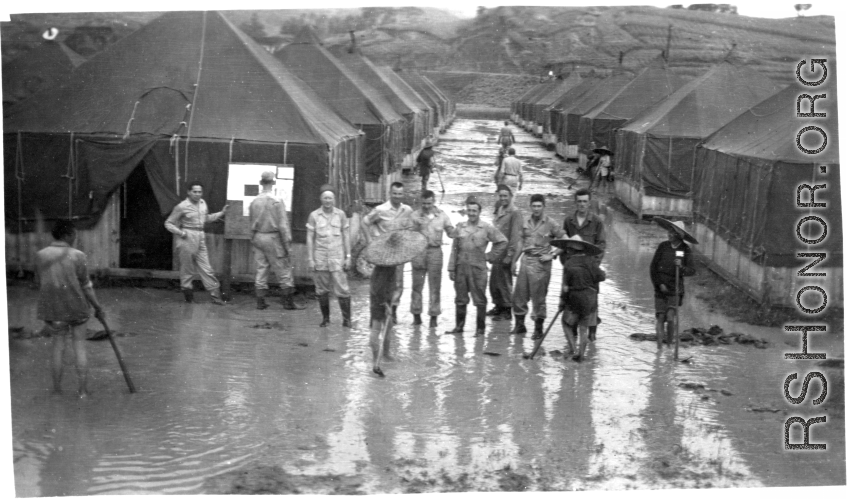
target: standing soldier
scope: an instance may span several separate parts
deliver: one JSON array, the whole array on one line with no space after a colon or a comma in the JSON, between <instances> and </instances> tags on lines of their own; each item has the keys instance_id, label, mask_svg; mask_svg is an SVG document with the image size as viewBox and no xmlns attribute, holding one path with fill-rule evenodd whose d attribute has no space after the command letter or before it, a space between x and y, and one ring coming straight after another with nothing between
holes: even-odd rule
<instances>
[{"instance_id":1,"label":"standing soldier","mask_svg":"<svg viewBox=\"0 0 847 499\"><path fill-rule=\"evenodd\" d=\"M273 195L272 188L275 183L275 172L268 171L262 173L260 182L263 190L249 207L250 225L252 232L252 242L256 264L255 286L258 310L265 310L268 306L265 301L268 290L268 274L271 269L279 280L282 293L282 305L287 310L296 310L305 308L294 303L293 296L295 291L290 262L290 254L291 234L284 202Z\"/></svg>"},{"instance_id":2,"label":"standing soldier","mask_svg":"<svg viewBox=\"0 0 847 499\"><path fill-rule=\"evenodd\" d=\"M499 137L498 138L498 144L503 148L508 148L516 142L515 138L513 134L509 125L508 121L504 121L504 126L501 128Z\"/></svg>"},{"instance_id":3,"label":"standing soldier","mask_svg":"<svg viewBox=\"0 0 847 499\"><path fill-rule=\"evenodd\" d=\"M349 222L344 212L335 207L335 189L326 183L320 189L321 208L314 210L309 216L307 224L307 243L308 269L312 273L323 319L319 327L327 327L330 323L330 307L329 296L330 290L337 297L342 314L344 327L351 327L351 304L346 272L351 266L350 249Z\"/></svg>"},{"instance_id":4,"label":"standing soldier","mask_svg":"<svg viewBox=\"0 0 847 499\"><path fill-rule=\"evenodd\" d=\"M195 272L198 273L206 290L210 292L213 304L223 305L220 289L220 285L214 274L210 264L205 239L204 224L222 219L228 209L228 205L224 205L222 211L209 215L206 203L202 198L203 194L203 184L197 181L188 184L187 199L176 205L164 224L166 229L178 237L176 247L179 254L181 287L187 303L193 302L193 291L192 282Z\"/></svg>"},{"instance_id":5,"label":"standing soldier","mask_svg":"<svg viewBox=\"0 0 847 499\"><path fill-rule=\"evenodd\" d=\"M554 220L544 214L545 198L540 194L534 194L530 199L531 217L524 221L522 232L522 238L517 254L523 253L520 270L515 287L513 298L514 313L516 322L511 334L523 334L527 332L524 322L528 309L527 304L531 299L535 326L533 340L540 339L543 334L543 324L546 317L546 299L551 273L553 259L564 251L550 245L551 240L563 236L564 232Z\"/></svg>"},{"instance_id":6,"label":"standing soldier","mask_svg":"<svg viewBox=\"0 0 847 499\"><path fill-rule=\"evenodd\" d=\"M514 148L508 148L508 156L502 162L500 171L501 173L501 179L500 183L507 185L511 188L521 190L523 182L522 173L522 164L520 160L515 157L516 152Z\"/></svg>"},{"instance_id":7,"label":"standing soldier","mask_svg":"<svg viewBox=\"0 0 847 499\"><path fill-rule=\"evenodd\" d=\"M600 248L600 252L596 257L598 264L602 262L606 247L606 236L603 221L591 209L591 190L583 188L575 192L576 209L575 213L565 218L563 227L568 237L579 236L584 241ZM589 326L589 340L593 342L596 338L597 324ZM568 254L560 256L560 261L564 265ZM601 322L598 316L596 324Z\"/></svg>"},{"instance_id":8,"label":"standing soldier","mask_svg":"<svg viewBox=\"0 0 847 499\"><path fill-rule=\"evenodd\" d=\"M513 194L510 188L504 184L499 184L497 188L499 202L494 214L494 225L506 238L509 242L505 253L501 260L492 263L489 289L494 306L486 315L493 316L493 320L511 320L512 300L512 283L516 268L517 261L520 255L519 248L522 236L523 214L513 203Z\"/></svg>"},{"instance_id":9,"label":"standing soldier","mask_svg":"<svg viewBox=\"0 0 847 499\"><path fill-rule=\"evenodd\" d=\"M435 153L432 146L431 139L427 138L423 149L417 157L416 161L419 175L421 176L421 191L427 190L427 185L432 169L435 168L434 161L434 157Z\"/></svg>"},{"instance_id":10,"label":"standing soldier","mask_svg":"<svg viewBox=\"0 0 847 499\"><path fill-rule=\"evenodd\" d=\"M441 278L443 265L442 239L445 231L448 237L452 238L455 229L448 215L434 205L435 194L429 190L424 190L421 195L422 201L421 208L411 213L411 220L416 230L420 231L426 238L427 249L420 255L412 259L412 296L411 311L414 317L414 325L422 325L421 314L423 309L422 302L422 292L424 281L428 275L429 287L429 304L430 328L437 326L437 317L441 314L440 299Z\"/></svg>"},{"instance_id":11,"label":"standing soldier","mask_svg":"<svg viewBox=\"0 0 847 499\"><path fill-rule=\"evenodd\" d=\"M54 330L53 337L52 376L55 393L61 393L61 385L64 354L69 338L73 343L78 381L78 393L81 399L88 397L87 384L88 368L86 346L86 330L83 326L89 318L90 306L94 307L96 317L102 321L106 315L96 297L88 273L85 254L72 247L76 237L76 231L73 222L68 220L58 220L52 230L53 244L37 252L35 262L40 293L37 309L37 318L43 320Z\"/></svg>"},{"instance_id":12,"label":"standing soldier","mask_svg":"<svg viewBox=\"0 0 847 499\"><path fill-rule=\"evenodd\" d=\"M411 223L410 216L413 211L411 207L403 203L404 197L404 185L400 182L394 182L390 188L390 200L377 206L363 218L362 222L366 229L365 233L367 239L366 243L370 243L371 237L377 237L391 230L408 228ZM395 274L396 284L392 306L392 314L393 320L396 324L396 309L403 292L403 278L404 264L399 266Z\"/></svg>"},{"instance_id":13,"label":"standing soldier","mask_svg":"<svg viewBox=\"0 0 847 499\"><path fill-rule=\"evenodd\" d=\"M506 237L492 225L479 220L481 205L475 196L469 196L465 203L468 220L458 224L454 233L454 239L448 269L450 280L454 281L456 312L456 327L445 334L462 334L465 321L469 292L477 309L476 322L476 336L484 335L485 329L486 282L488 277L486 261L492 263L500 260L508 244ZM490 241L492 248L488 254L484 253Z\"/></svg>"}]
</instances>

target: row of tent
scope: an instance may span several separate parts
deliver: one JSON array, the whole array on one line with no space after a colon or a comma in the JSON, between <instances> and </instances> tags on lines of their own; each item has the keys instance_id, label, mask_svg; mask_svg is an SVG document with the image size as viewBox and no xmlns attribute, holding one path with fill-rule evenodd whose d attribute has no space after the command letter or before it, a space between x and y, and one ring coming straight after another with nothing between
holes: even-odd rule
<instances>
[{"instance_id":1,"label":"row of tent","mask_svg":"<svg viewBox=\"0 0 847 499\"><path fill-rule=\"evenodd\" d=\"M236 163L294 165L294 187L290 209L295 242L304 243L307 214L316 207L319 186L328 182L338 187L340 208L385 200L388 186L414 158L428 138L434 141L455 116L455 104L425 76L374 64L353 45L327 50L311 29L306 28L289 45L271 55L219 12L167 12L75 68L61 83L14 104L4 115L5 212L7 232L27 228L38 216L48 220L71 217L84 229L96 226L119 187L142 164L163 215L185 197L185 182L203 180L210 209L219 210L227 200L228 165Z\"/></svg>"},{"instance_id":2,"label":"row of tent","mask_svg":"<svg viewBox=\"0 0 847 499\"><path fill-rule=\"evenodd\" d=\"M836 68L834 58L828 59L826 78L819 86L780 85L746 66L722 61L695 78L678 76L659 57L636 74L617 72L603 78L575 74L534 86L511 105L512 120L538 135L563 158L577 158L583 167L593 147L606 146L614 153L615 193L618 199L638 216L653 215L692 218L700 238L709 242L699 248L717 265L716 269L742 283L755 297L774 300L774 287L790 288L796 277L790 271L798 266L797 252L809 251L811 247L798 241L796 222L804 211L796 203L798 185L828 183L826 210L832 214L826 241L813 247L827 250L827 265L838 270L839 284L843 259L842 247ZM805 126L817 126L827 131L826 147L817 154L802 153L797 146L797 133ZM797 99L804 94L826 94L815 102L815 112L825 111L825 117L798 118L797 113L808 112L810 99ZM802 138L808 150L821 146L821 137L813 132ZM842 304L841 284L836 287ZM786 69L793 76L795 66Z\"/></svg>"}]
</instances>

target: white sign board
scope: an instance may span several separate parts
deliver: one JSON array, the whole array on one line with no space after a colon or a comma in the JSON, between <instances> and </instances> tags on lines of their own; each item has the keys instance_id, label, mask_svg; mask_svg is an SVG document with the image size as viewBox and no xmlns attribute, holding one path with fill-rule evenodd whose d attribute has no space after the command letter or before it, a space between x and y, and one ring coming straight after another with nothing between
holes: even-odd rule
<instances>
[{"instance_id":1,"label":"white sign board","mask_svg":"<svg viewBox=\"0 0 847 499\"><path fill-rule=\"evenodd\" d=\"M230 163L227 190L227 200L239 200L243 202L243 216L249 216L249 206L262 190L260 183L262 173L268 171L276 172L276 183L273 188L274 195L283 199L287 211L291 212L294 177L294 164L264 164Z\"/></svg>"}]
</instances>

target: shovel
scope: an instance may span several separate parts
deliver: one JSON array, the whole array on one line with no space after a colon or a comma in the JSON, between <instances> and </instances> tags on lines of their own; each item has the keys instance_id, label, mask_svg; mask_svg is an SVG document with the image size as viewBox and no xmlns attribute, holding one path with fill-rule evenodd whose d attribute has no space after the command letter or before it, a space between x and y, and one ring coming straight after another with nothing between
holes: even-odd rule
<instances>
[{"instance_id":1,"label":"shovel","mask_svg":"<svg viewBox=\"0 0 847 499\"><path fill-rule=\"evenodd\" d=\"M444 193L445 191L444 185L441 177L439 168L436 167L434 168L438 176L441 187L441 192Z\"/></svg>"},{"instance_id":2,"label":"shovel","mask_svg":"<svg viewBox=\"0 0 847 499\"><path fill-rule=\"evenodd\" d=\"M130 393L135 393L136 391L127 368L124 362L120 351L107 324L103 318L97 317L103 326L113 349L115 353L124 377L129 389Z\"/></svg>"},{"instance_id":3,"label":"shovel","mask_svg":"<svg viewBox=\"0 0 847 499\"><path fill-rule=\"evenodd\" d=\"M555 315L544 333L540 339L536 343L533 350L530 355L525 354L522 356L526 359L532 360L537 353L541 346L541 345L558 318L562 311L561 308Z\"/></svg>"},{"instance_id":4,"label":"shovel","mask_svg":"<svg viewBox=\"0 0 847 499\"><path fill-rule=\"evenodd\" d=\"M378 353L373 371L373 372L381 377L385 376L380 366L383 357L384 339L390 327L392 327L392 308L390 304L385 304L386 312L386 317L385 322L379 336L379 346Z\"/></svg>"}]
</instances>

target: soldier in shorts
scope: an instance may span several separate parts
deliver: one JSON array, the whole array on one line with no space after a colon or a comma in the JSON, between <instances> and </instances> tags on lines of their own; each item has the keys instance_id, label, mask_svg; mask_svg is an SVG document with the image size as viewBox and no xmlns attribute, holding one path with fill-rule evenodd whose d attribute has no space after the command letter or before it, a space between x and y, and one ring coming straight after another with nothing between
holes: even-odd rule
<instances>
[{"instance_id":1,"label":"soldier in shorts","mask_svg":"<svg viewBox=\"0 0 847 499\"><path fill-rule=\"evenodd\" d=\"M39 300L37 310L37 318L46 322L53 330L52 378L55 393L61 393L61 383L63 371L63 357L69 343L68 339L72 339L79 387L78 392L80 398L86 398L89 394L87 388L88 367L86 345L86 330L83 326L89 318L90 307L94 308L96 317L101 320L105 320L105 313L98 301L88 274L85 254L72 247L76 237L76 228L71 220L58 220L52 229L53 243L36 253L36 265L39 288Z\"/></svg>"}]
</instances>

